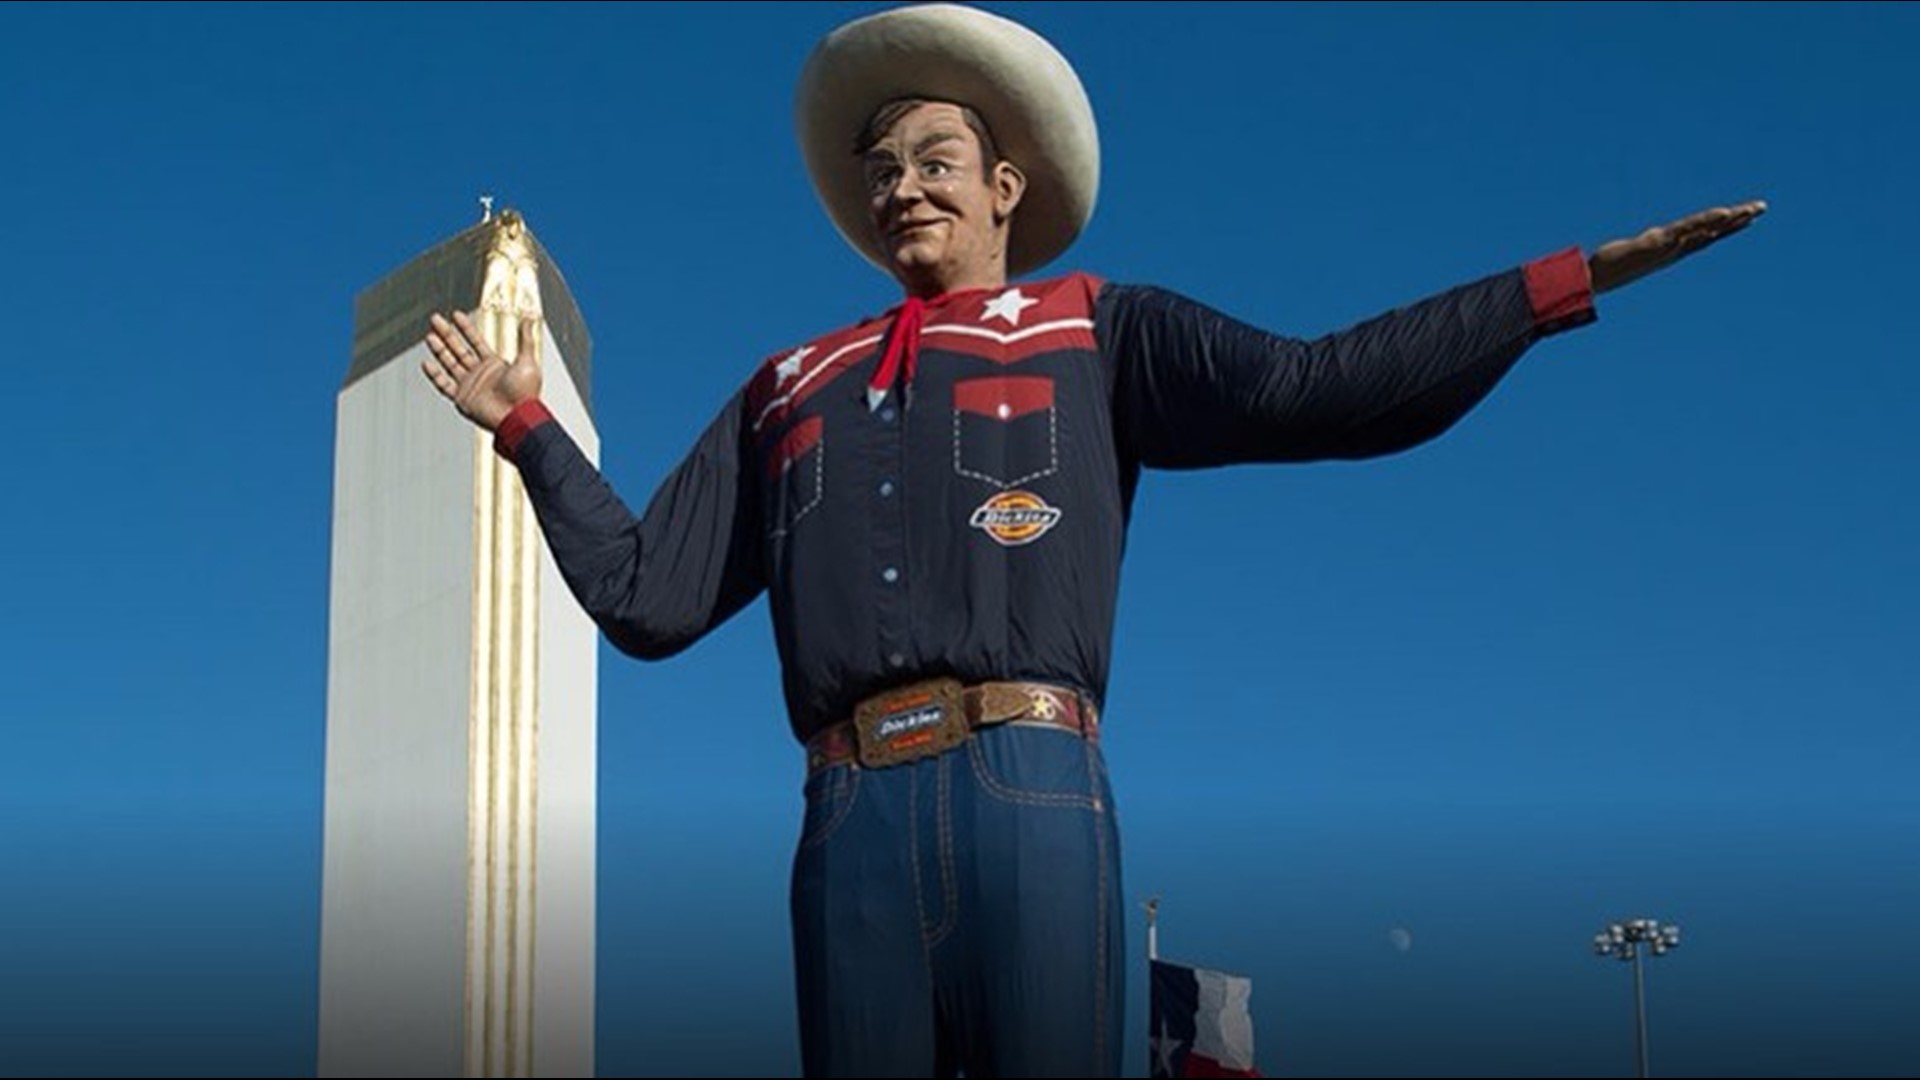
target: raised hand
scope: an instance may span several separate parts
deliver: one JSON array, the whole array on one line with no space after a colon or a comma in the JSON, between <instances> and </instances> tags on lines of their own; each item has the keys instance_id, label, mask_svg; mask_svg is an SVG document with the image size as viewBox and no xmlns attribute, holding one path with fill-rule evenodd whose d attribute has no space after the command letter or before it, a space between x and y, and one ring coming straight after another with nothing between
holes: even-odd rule
<instances>
[{"instance_id":1,"label":"raised hand","mask_svg":"<svg viewBox=\"0 0 1920 1080\"><path fill-rule=\"evenodd\" d=\"M1767 204L1761 199L1729 207L1718 207L1695 213L1664 226L1650 228L1631 238L1613 241L1600 246L1589 260L1593 291L1597 294L1622 286L1661 269L1746 227L1767 210Z\"/></svg>"},{"instance_id":2,"label":"raised hand","mask_svg":"<svg viewBox=\"0 0 1920 1080\"><path fill-rule=\"evenodd\" d=\"M468 314L457 311L450 321L435 312L425 339L432 356L422 362L422 370L432 384L467 418L488 431L494 431L514 406L540 395L541 375L537 360L539 321L533 319L521 320L516 363L508 363L489 347Z\"/></svg>"}]
</instances>

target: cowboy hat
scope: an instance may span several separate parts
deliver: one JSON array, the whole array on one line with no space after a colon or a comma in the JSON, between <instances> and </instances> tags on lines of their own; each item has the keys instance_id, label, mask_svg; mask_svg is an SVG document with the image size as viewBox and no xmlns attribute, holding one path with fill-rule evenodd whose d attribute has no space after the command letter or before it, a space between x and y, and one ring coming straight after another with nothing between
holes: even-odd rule
<instances>
[{"instance_id":1,"label":"cowboy hat","mask_svg":"<svg viewBox=\"0 0 1920 1080\"><path fill-rule=\"evenodd\" d=\"M1046 264L1068 248L1091 217L1098 186L1098 139L1090 103L1071 65L1050 43L1022 25L977 9L946 3L892 9L847 23L823 38L805 64L796 93L796 131L817 194L844 239L876 266L889 269L885 251L872 230L863 164L854 152L854 141L877 108L891 100L913 97L966 105L982 116L1002 156L1019 167L1028 181L1009 239L1008 274L1017 276Z\"/></svg>"}]
</instances>

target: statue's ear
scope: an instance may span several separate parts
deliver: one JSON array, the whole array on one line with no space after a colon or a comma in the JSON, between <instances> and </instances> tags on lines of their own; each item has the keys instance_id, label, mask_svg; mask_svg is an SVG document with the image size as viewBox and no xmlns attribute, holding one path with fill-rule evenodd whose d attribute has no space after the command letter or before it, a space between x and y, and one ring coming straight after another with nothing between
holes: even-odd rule
<instances>
[{"instance_id":1,"label":"statue's ear","mask_svg":"<svg viewBox=\"0 0 1920 1080\"><path fill-rule=\"evenodd\" d=\"M1002 160L995 164L990 182L994 191L995 212L998 219L1004 221L1011 217L1023 197L1027 182L1023 172L1010 161Z\"/></svg>"}]
</instances>

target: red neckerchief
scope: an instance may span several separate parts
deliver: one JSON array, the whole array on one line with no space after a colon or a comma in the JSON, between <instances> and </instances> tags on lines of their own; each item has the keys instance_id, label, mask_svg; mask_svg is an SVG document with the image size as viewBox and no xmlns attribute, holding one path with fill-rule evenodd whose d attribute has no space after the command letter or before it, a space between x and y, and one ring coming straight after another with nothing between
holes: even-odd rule
<instances>
[{"instance_id":1,"label":"red neckerchief","mask_svg":"<svg viewBox=\"0 0 1920 1080\"><path fill-rule=\"evenodd\" d=\"M982 286L943 293L927 299L909 296L898 309L880 362L869 382L867 396L870 411L877 410L886 399L895 383L904 375L903 385L911 386L914 376L922 329L928 309L965 295L992 291L997 286Z\"/></svg>"},{"instance_id":2,"label":"red neckerchief","mask_svg":"<svg viewBox=\"0 0 1920 1080\"><path fill-rule=\"evenodd\" d=\"M869 382L867 396L870 411L879 408L904 369L906 384L911 385L916 364L921 329L927 304L920 297L909 297L901 306L892 326L881 361Z\"/></svg>"}]
</instances>

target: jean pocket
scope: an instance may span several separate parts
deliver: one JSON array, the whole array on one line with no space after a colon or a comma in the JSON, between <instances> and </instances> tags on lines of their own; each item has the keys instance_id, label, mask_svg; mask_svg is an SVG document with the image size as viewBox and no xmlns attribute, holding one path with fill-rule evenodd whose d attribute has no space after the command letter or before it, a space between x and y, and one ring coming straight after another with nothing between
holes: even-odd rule
<instances>
[{"instance_id":1,"label":"jean pocket","mask_svg":"<svg viewBox=\"0 0 1920 1080\"><path fill-rule=\"evenodd\" d=\"M849 763L832 766L815 773L809 777L803 790L805 807L799 846L802 850L823 844L839 830L851 813L857 800L861 770Z\"/></svg>"},{"instance_id":2,"label":"jean pocket","mask_svg":"<svg viewBox=\"0 0 1920 1080\"><path fill-rule=\"evenodd\" d=\"M766 520L771 523L770 538L780 538L790 532L822 502L826 479L824 462L826 443L823 418L811 415L794 423L772 447L767 457L768 489L770 501Z\"/></svg>"},{"instance_id":3,"label":"jean pocket","mask_svg":"<svg viewBox=\"0 0 1920 1080\"><path fill-rule=\"evenodd\" d=\"M968 751L974 775L984 793L1003 802L1100 810L1104 805L1104 773L1098 747L1074 732L1054 726L1014 722L982 729L968 742Z\"/></svg>"},{"instance_id":4,"label":"jean pocket","mask_svg":"<svg viewBox=\"0 0 1920 1080\"><path fill-rule=\"evenodd\" d=\"M958 380L953 386L954 466L957 475L980 481L1005 491L1059 472L1059 433L1053 378L1042 376L996 376Z\"/></svg>"}]
</instances>

